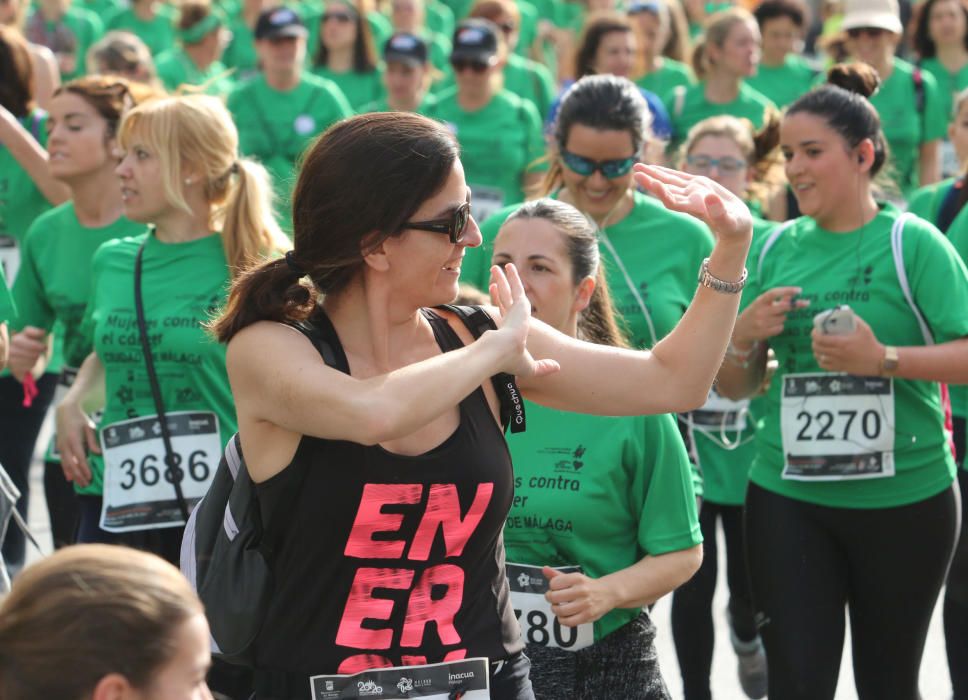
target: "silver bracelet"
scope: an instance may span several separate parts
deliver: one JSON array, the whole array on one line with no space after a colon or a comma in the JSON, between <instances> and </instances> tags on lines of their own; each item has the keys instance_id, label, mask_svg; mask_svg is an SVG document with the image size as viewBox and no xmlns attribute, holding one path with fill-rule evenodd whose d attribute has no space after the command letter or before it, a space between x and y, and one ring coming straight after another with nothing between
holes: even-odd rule
<instances>
[{"instance_id":1,"label":"silver bracelet","mask_svg":"<svg viewBox=\"0 0 968 700\"><path fill-rule=\"evenodd\" d=\"M701 285L721 293L730 294L736 294L741 292L745 285L748 275L748 270L744 267L742 275L739 281L733 282L726 281L716 277L710 273L708 268L710 259L708 257L703 260L699 273L698 280Z\"/></svg>"}]
</instances>

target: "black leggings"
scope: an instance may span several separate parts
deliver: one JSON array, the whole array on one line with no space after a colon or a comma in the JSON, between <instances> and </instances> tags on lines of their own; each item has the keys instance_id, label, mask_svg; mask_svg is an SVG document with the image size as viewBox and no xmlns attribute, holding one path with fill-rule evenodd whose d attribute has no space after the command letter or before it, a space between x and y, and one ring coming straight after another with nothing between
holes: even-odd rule
<instances>
[{"instance_id":1,"label":"black leggings","mask_svg":"<svg viewBox=\"0 0 968 700\"><path fill-rule=\"evenodd\" d=\"M751 641L757 636L748 583L742 520L743 506L721 505L703 501L699 517L703 538L703 563L691 580L675 591L672 603L672 632L683 682L684 700L711 700L710 676L714 644L714 629L712 607L718 572L717 519L722 521L726 547L726 571L729 590L729 610L732 626L738 638L743 641Z\"/></svg>"},{"instance_id":2,"label":"black leggings","mask_svg":"<svg viewBox=\"0 0 968 700\"><path fill-rule=\"evenodd\" d=\"M957 491L953 486L925 500L900 507L877 509L854 509L820 506L781 496L750 483L747 494L745 524L753 598L769 665L769 700L830 700L835 694L845 634L844 606L850 606L853 665L857 693L860 700L919 700L919 669L931 615L944 580L956 538L960 506Z\"/></svg>"},{"instance_id":3,"label":"black leggings","mask_svg":"<svg viewBox=\"0 0 968 700\"><path fill-rule=\"evenodd\" d=\"M962 516L960 538L949 572L944 601L943 619L949 669L953 690L953 700L968 700L968 518ZM965 418L955 418L954 429L958 465L963 465L965 454ZM968 472L960 468L958 474L962 505L968 500Z\"/></svg>"}]
</instances>

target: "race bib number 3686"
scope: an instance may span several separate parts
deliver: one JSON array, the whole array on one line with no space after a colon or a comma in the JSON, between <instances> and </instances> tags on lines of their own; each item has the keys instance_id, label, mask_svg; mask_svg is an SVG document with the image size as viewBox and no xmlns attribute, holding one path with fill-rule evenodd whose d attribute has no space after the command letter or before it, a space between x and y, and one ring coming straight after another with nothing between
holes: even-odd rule
<instances>
[{"instance_id":1,"label":"race bib number 3686","mask_svg":"<svg viewBox=\"0 0 968 700\"><path fill-rule=\"evenodd\" d=\"M785 462L782 478L795 480L826 481L891 477L895 472L894 458L895 424L893 379L883 377L862 377L844 374L807 373L786 375L783 379L781 411L781 428Z\"/></svg>"},{"instance_id":2,"label":"race bib number 3686","mask_svg":"<svg viewBox=\"0 0 968 700\"><path fill-rule=\"evenodd\" d=\"M210 485L222 449L217 416L213 412L185 412L167 413L166 418L171 437L175 469L170 471L165 464L165 451L160 422L156 415L123 421L106 426L101 432L101 443L105 468L101 528L116 532L163 528L184 525L174 486L174 479L179 475L183 495L189 510L204 496Z\"/></svg>"},{"instance_id":3,"label":"race bib number 3686","mask_svg":"<svg viewBox=\"0 0 968 700\"><path fill-rule=\"evenodd\" d=\"M594 624L588 623L573 627L560 624L544 594L549 588L547 579L542 575L542 567L538 566L507 563L506 568L511 600L515 614L520 624L524 641L529 644L559 648L569 651L577 651L594 643ZM580 567L574 566L554 567L563 573L569 573L581 571Z\"/></svg>"}]
</instances>

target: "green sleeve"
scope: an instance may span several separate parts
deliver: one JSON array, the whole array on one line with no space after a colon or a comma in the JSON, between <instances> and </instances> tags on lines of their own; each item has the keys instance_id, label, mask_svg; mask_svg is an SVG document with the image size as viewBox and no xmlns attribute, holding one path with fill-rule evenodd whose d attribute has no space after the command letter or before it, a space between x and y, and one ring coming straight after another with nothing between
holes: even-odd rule
<instances>
[{"instance_id":1,"label":"green sleeve","mask_svg":"<svg viewBox=\"0 0 968 700\"><path fill-rule=\"evenodd\" d=\"M333 118L323 129L340 120L354 115L354 112L348 100L342 90L332 81L327 80L329 91L329 98L332 109Z\"/></svg>"},{"instance_id":2,"label":"green sleeve","mask_svg":"<svg viewBox=\"0 0 968 700\"><path fill-rule=\"evenodd\" d=\"M915 191L908 200L907 211L927 221L935 223L939 207L945 193L954 180L950 179L942 182L922 187Z\"/></svg>"},{"instance_id":3,"label":"green sleeve","mask_svg":"<svg viewBox=\"0 0 968 700\"><path fill-rule=\"evenodd\" d=\"M968 270L954 245L930 224L919 219L906 223L903 235L904 264L915 302L931 329L937 343L942 343L968 336L968 315L964 314L968 306Z\"/></svg>"},{"instance_id":4,"label":"green sleeve","mask_svg":"<svg viewBox=\"0 0 968 700\"><path fill-rule=\"evenodd\" d=\"M49 331L53 326L55 319L55 312L48 300L38 266L39 245L43 231L37 228L36 222L29 229L23 245L20 269L13 286L13 296L18 312L16 319L12 325L18 331L27 326L33 326Z\"/></svg>"},{"instance_id":5,"label":"green sleeve","mask_svg":"<svg viewBox=\"0 0 968 700\"><path fill-rule=\"evenodd\" d=\"M949 117L945 112L943 96L934 76L925 71L921 71L925 96L925 106L921 128L922 134L920 143L925 143L939 139L944 138L946 134Z\"/></svg>"},{"instance_id":6,"label":"green sleeve","mask_svg":"<svg viewBox=\"0 0 968 700\"><path fill-rule=\"evenodd\" d=\"M9 289L7 285L2 266L0 266L0 324L8 321L15 317L16 311Z\"/></svg>"},{"instance_id":7,"label":"green sleeve","mask_svg":"<svg viewBox=\"0 0 968 700\"><path fill-rule=\"evenodd\" d=\"M641 440L629 441L625 456L627 468L632 470L630 482L630 496L633 500L633 510L640 513L637 537L639 545L645 553L654 556L690 548L703 542L699 525L696 497L692 481L691 467L685 447L672 415L643 416Z\"/></svg>"},{"instance_id":8,"label":"green sleeve","mask_svg":"<svg viewBox=\"0 0 968 700\"><path fill-rule=\"evenodd\" d=\"M541 103L537 105L542 118L549 114L552 105L557 95L555 81L547 67L542 64L537 62L533 62L534 74L537 85L536 92Z\"/></svg>"}]
</instances>

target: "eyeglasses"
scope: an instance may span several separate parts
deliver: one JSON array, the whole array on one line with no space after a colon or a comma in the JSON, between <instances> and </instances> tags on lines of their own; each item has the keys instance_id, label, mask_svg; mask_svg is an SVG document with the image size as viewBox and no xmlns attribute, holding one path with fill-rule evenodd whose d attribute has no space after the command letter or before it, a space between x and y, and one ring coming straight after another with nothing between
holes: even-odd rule
<instances>
[{"instance_id":1,"label":"eyeglasses","mask_svg":"<svg viewBox=\"0 0 968 700\"><path fill-rule=\"evenodd\" d=\"M561 148L561 158L566 167L576 173L583 176L590 176L599 170L605 178L610 179L621 177L629 173L636 161L636 155L621 159L598 161L574 154Z\"/></svg>"},{"instance_id":2,"label":"eyeglasses","mask_svg":"<svg viewBox=\"0 0 968 700\"><path fill-rule=\"evenodd\" d=\"M471 206L468 201L461 205L447 218L416 222L408 222L403 224L400 230L411 229L447 234L452 244L457 244L461 243L468 227Z\"/></svg>"},{"instance_id":3,"label":"eyeglasses","mask_svg":"<svg viewBox=\"0 0 968 700\"><path fill-rule=\"evenodd\" d=\"M327 12L322 15L321 20L323 24L330 20L334 20L340 23L345 24L353 22L354 18L351 14L343 12Z\"/></svg>"},{"instance_id":4,"label":"eyeglasses","mask_svg":"<svg viewBox=\"0 0 968 700\"><path fill-rule=\"evenodd\" d=\"M749 166L745 161L732 157L728 156L721 158L711 158L707 156L697 156L689 155L686 160L689 166L692 170L700 173L711 171L714 167L721 173L726 174L730 174L738 172Z\"/></svg>"},{"instance_id":5,"label":"eyeglasses","mask_svg":"<svg viewBox=\"0 0 968 700\"><path fill-rule=\"evenodd\" d=\"M848 36L852 39L857 39L865 35L870 38L875 39L880 37L888 31L877 27L859 27L857 28L852 28L847 31Z\"/></svg>"},{"instance_id":6,"label":"eyeglasses","mask_svg":"<svg viewBox=\"0 0 968 700\"><path fill-rule=\"evenodd\" d=\"M480 74L485 72L491 67L492 63L486 60L479 60L459 58L451 58L450 63L456 73L460 73L466 70L471 70L476 73Z\"/></svg>"}]
</instances>

